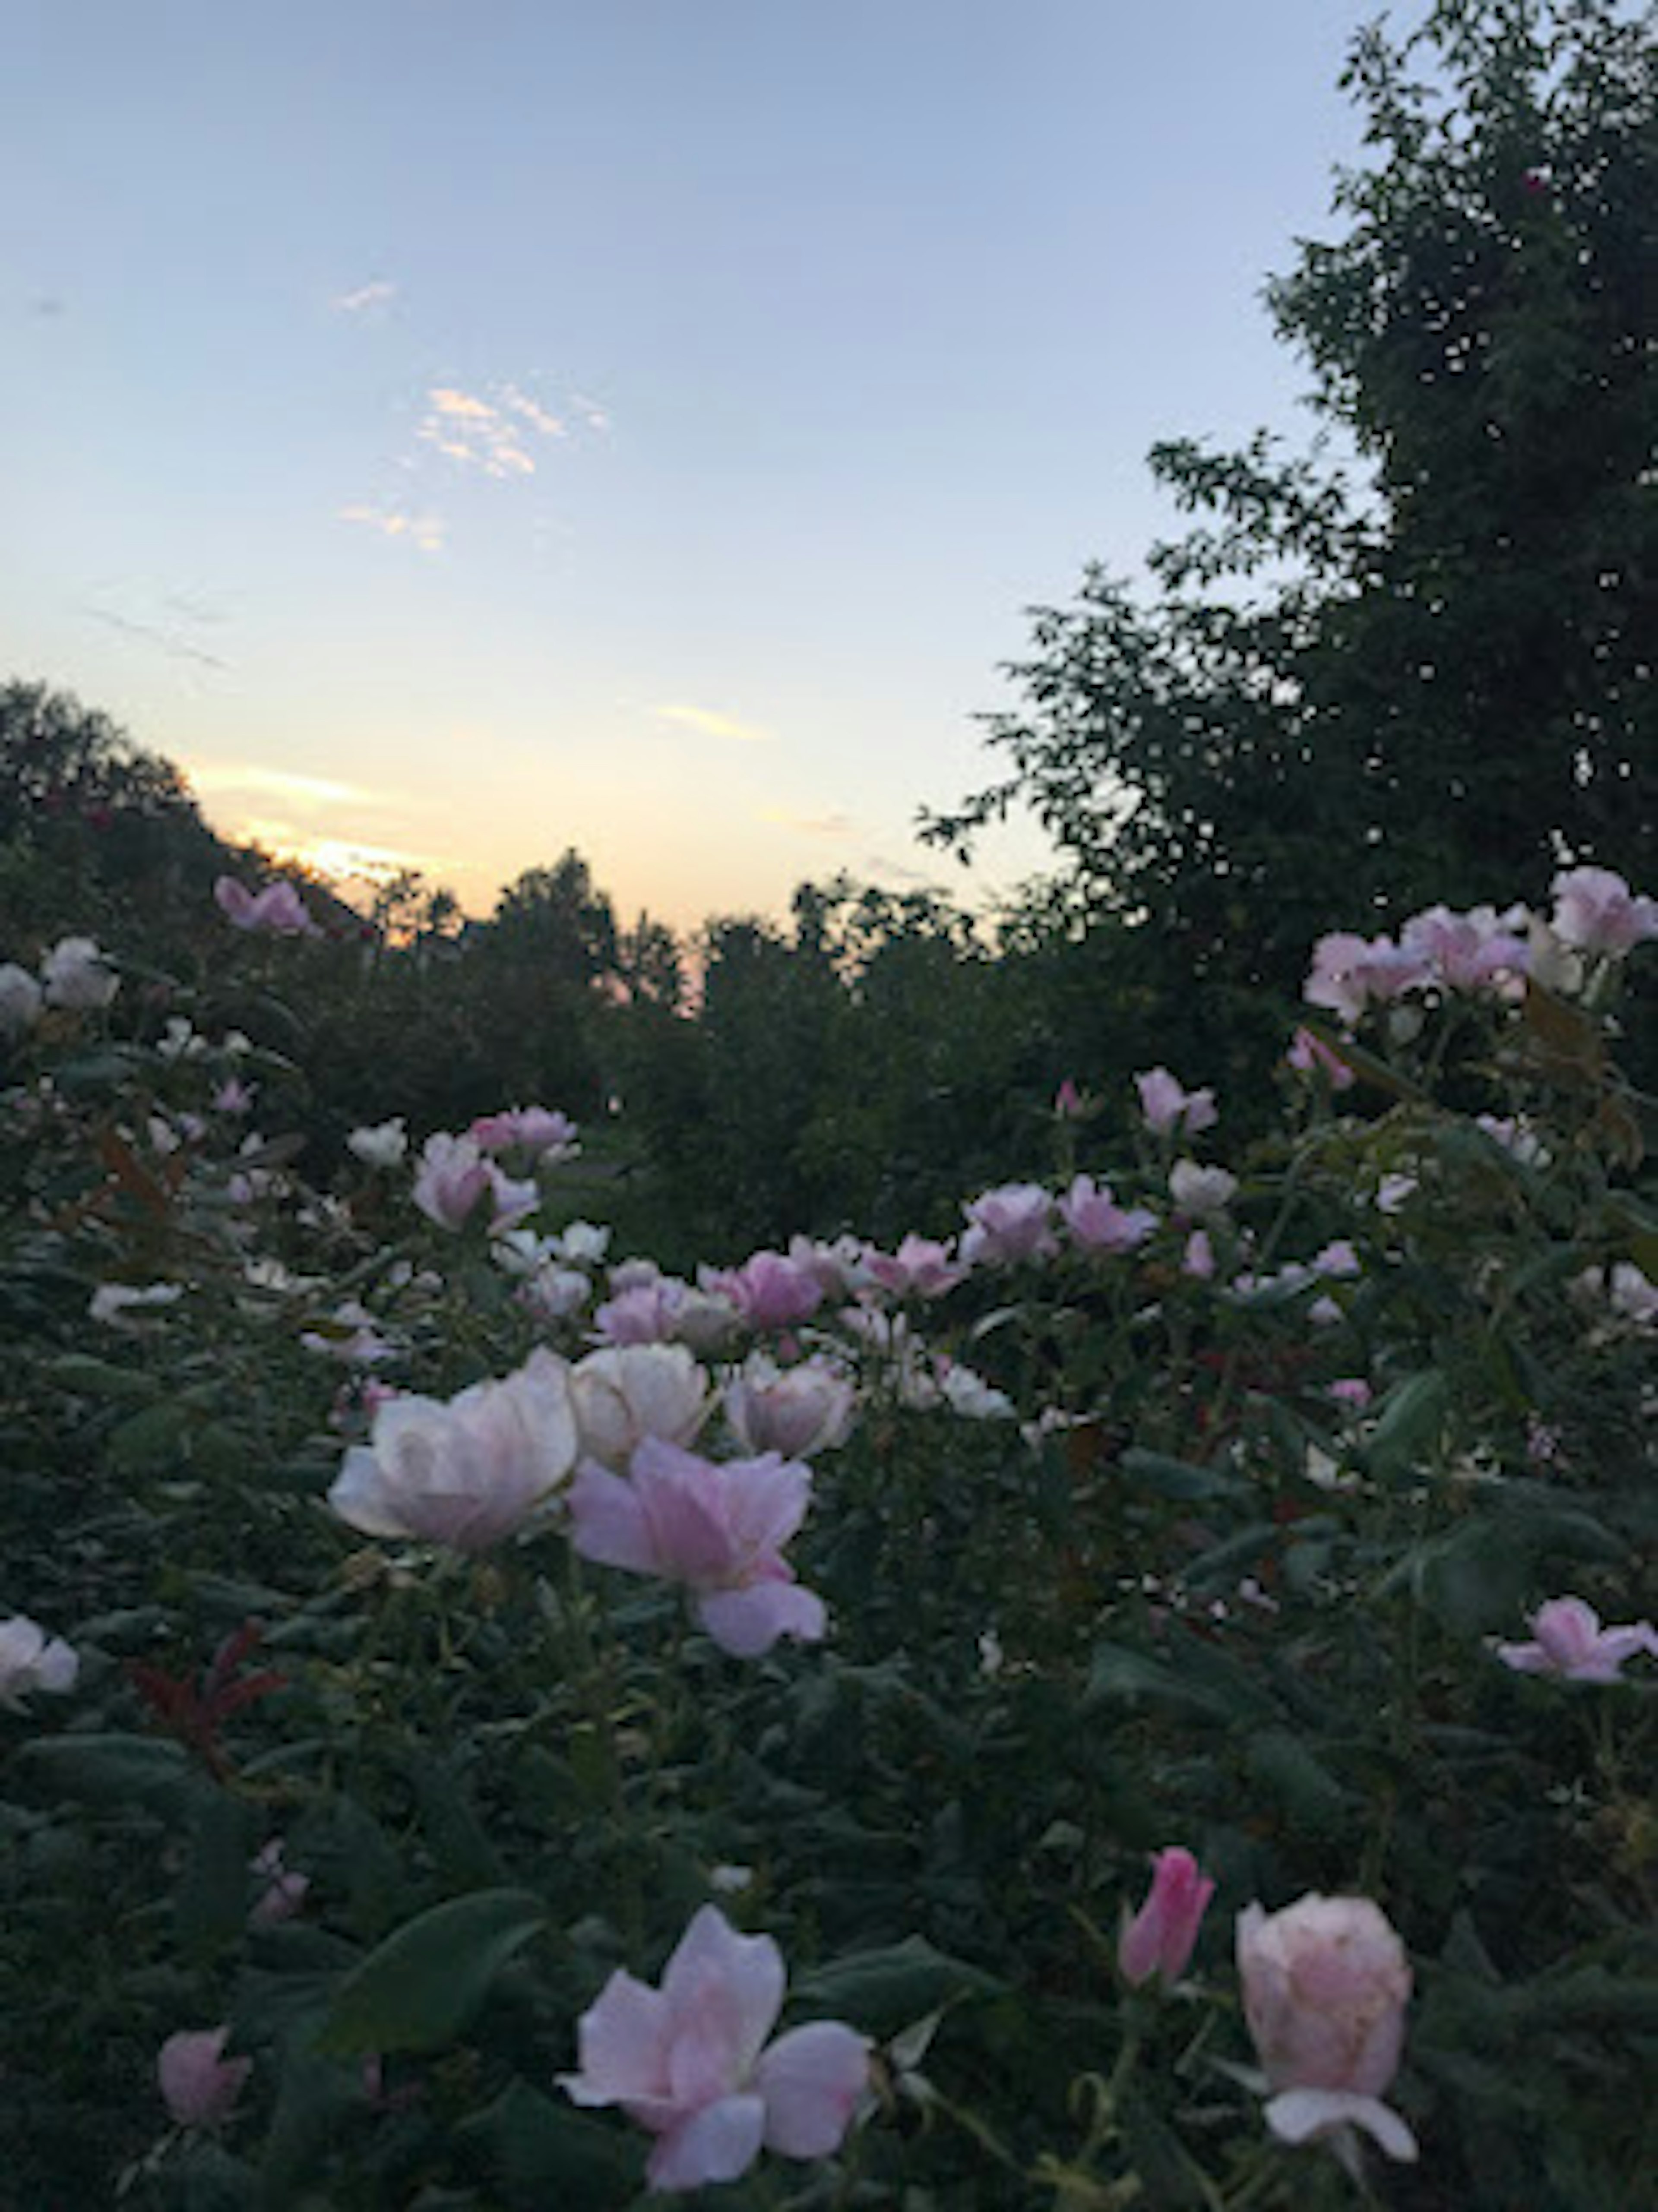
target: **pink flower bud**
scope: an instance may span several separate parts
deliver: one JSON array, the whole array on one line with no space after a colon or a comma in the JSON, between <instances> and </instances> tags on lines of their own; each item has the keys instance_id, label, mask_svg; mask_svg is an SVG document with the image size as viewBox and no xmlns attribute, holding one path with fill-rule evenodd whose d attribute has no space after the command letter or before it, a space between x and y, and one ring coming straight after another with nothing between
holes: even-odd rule
<instances>
[{"instance_id":1,"label":"pink flower bud","mask_svg":"<svg viewBox=\"0 0 1658 2212\"><path fill-rule=\"evenodd\" d=\"M1204 1916L1216 1885L1201 1874L1194 1856L1182 1847L1171 1847L1161 1852L1155 1862L1152 1887L1139 1912L1124 1924L1118 1948L1118 1966L1125 1980L1137 1985L1157 1975L1167 1987L1178 1980L1189 1962Z\"/></svg>"}]
</instances>

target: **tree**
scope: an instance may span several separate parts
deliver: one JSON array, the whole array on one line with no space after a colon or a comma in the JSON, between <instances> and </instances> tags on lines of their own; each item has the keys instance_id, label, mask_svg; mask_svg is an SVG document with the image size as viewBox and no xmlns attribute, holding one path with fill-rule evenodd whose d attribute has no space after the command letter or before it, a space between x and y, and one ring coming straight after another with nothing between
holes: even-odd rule
<instances>
[{"instance_id":1,"label":"tree","mask_svg":"<svg viewBox=\"0 0 1658 2212\"><path fill-rule=\"evenodd\" d=\"M1658 753L1649 664L1658 626L1658 71L1649 9L1635 20L1610 0L1441 0L1399 44L1376 26L1358 35L1344 81L1363 110L1370 160L1337 180L1340 238L1309 245L1267 295L1278 331L1313 367L1314 406L1356 459L1358 482L1332 465L1328 441L1289 460L1264 434L1233 456L1181 441L1155 448L1150 465L1197 525L1150 556L1155 590L1144 602L1095 568L1070 609L1034 611L1033 655L1009 670L1021 700L988 724L1011 772L926 831L956 849L1016 803L1032 805L1059 844L1080 903L1146 933L1173 981L1290 989L1310 934L1434 901L1538 896L1567 854L1652 878L1655 781L1637 775Z\"/></svg>"}]
</instances>

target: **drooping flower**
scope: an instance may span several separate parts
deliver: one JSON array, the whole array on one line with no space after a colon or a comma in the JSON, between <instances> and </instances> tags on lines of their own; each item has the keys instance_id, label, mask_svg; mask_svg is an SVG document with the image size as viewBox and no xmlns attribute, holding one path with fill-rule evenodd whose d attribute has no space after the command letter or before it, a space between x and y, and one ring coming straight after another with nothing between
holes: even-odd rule
<instances>
[{"instance_id":1,"label":"drooping flower","mask_svg":"<svg viewBox=\"0 0 1658 2212\"><path fill-rule=\"evenodd\" d=\"M1125 1980L1137 1985L1157 1975L1166 1987L1178 1982L1188 1965L1203 1919L1216 1887L1215 1881L1203 1875L1192 1853L1178 1845L1161 1851L1155 1861L1152 1888L1139 1911L1124 1924L1119 1942L1117 1964Z\"/></svg>"},{"instance_id":2,"label":"drooping flower","mask_svg":"<svg viewBox=\"0 0 1658 2212\"><path fill-rule=\"evenodd\" d=\"M767 2042L784 1998L785 1969L771 1938L737 1935L717 1907L706 1905L695 1915L665 1968L659 1990L619 1969L578 2024L580 2072L559 2077L558 2086L579 2106L618 2106L656 2139L646 2172L654 2190L680 2191L734 2180L747 2170L763 2148L800 2160L827 2156L840 2146L868 2083L869 2040L840 2021L813 2022Z\"/></svg>"},{"instance_id":3,"label":"drooping flower","mask_svg":"<svg viewBox=\"0 0 1658 2212\"><path fill-rule=\"evenodd\" d=\"M1599 1684L1620 1680L1623 1664L1642 1651L1658 1658L1658 1631L1646 1620L1624 1626L1602 1627L1597 1613L1583 1600L1570 1595L1545 1602L1529 1620L1535 1641L1498 1644L1497 1657L1514 1671L1553 1675L1564 1680Z\"/></svg>"},{"instance_id":4,"label":"drooping flower","mask_svg":"<svg viewBox=\"0 0 1658 2212\"><path fill-rule=\"evenodd\" d=\"M41 972L46 1004L75 1011L94 1011L109 1006L119 988L119 981L92 939L71 936L60 940L45 959Z\"/></svg>"},{"instance_id":5,"label":"drooping flower","mask_svg":"<svg viewBox=\"0 0 1658 2212\"><path fill-rule=\"evenodd\" d=\"M1280 2138L1295 2144L1356 2126L1369 2133L1389 2158L1409 2161L1417 2155L1415 2136L1401 2116L1381 2100L1399 2065L1413 1976L1401 1942L1379 1907L1368 1899L1311 1893L1273 1915L1252 1904L1238 1917L1236 1930L1237 1959L1248 2027L1273 2095L1265 2109L1268 2124Z\"/></svg>"},{"instance_id":6,"label":"drooping flower","mask_svg":"<svg viewBox=\"0 0 1658 2212\"><path fill-rule=\"evenodd\" d=\"M327 1498L331 1507L347 1524L374 1536L418 1538L467 1553L481 1553L521 1530L546 1509L576 1463L578 1431L564 1364L541 1347L511 1376L472 1386L446 1402L410 1394L394 1397L375 1408L369 1445L351 1447Z\"/></svg>"},{"instance_id":7,"label":"drooping flower","mask_svg":"<svg viewBox=\"0 0 1658 2212\"><path fill-rule=\"evenodd\" d=\"M78 1675L79 1656L64 1640L48 1636L33 1620L20 1614L0 1623L0 1703L14 1706L34 1691L62 1695L72 1688Z\"/></svg>"},{"instance_id":8,"label":"drooping flower","mask_svg":"<svg viewBox=\"0 0 1658 2212\"><path fill-rule=\"evenodd\" d=\"M253 2069L251 2057L227 2059L222 2055L230 2031L226 2025L210 2029L178 2032L162 2045L157 2062L157 2079L168 2113L178 2125L188 2128L214 2127L229 2118Z\"/></svg>"},{"instance_id":9,"label":"drooping flower","mask_svg":"<svg viewBox=\"0 0 1658 2212\"><path fill-rule=\"evenodd\" d=\"M1148 1128L1161 1138L1181 1131L1190 1136L1214 1126L1219 1117L1212 1089L1205 1088L1189 1093L1167 1067L1160 1066L1135 1076L1143 1118Z\"/></svg>"},{"instance_id":10,"label":"drooping flower","mask_svg":"<svg viewBox=\"0 0 1658 2212\"><path fill-rule=\"evenodd\" d=\"M598 1563L682 1584L692 1593L700 1621L716 1643L737 1657L761 1656L782 1637L810 1642L822 1639L827 1622L821 1600L797 1584L782 1549L799 1528L810 1501L810 1468L773 1454L717 1464L652 1437L638 1445L625 1479L588 1462L582 1466L569 1492L570 1538L576 1553Z\"/></svg>"}]
</instances>

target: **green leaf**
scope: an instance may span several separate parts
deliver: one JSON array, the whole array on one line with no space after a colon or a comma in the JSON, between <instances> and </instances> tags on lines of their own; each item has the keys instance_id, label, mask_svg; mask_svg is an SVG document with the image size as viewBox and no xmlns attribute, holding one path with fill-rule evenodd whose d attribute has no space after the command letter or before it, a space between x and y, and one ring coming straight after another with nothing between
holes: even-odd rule
<instances>
[{"instance_id":1,"label":"green leaf","mask_svg":"<svg viewBox=\"0 0 1658 2212\"><path fill-rule=\"evenodd\" d=\"M1119 1462L1122 1472L1134 1485L1169 1500L1188 1502L1238 1496L1247 1492L1250 1486L1239 1477L1220 1469L1197 1466L1157 1452L1133 1448L1122 1452Z\"/></svg>"},{"instance_id":2,"label":"green leaf","mask_svg":"<svg viewBox=\"0 0 1658 2212\"><path fill-rule=\"evenodd\" d=\"M189 1855L174 1901L175 1928L181 1946L194 1956L205 1958L240 1936L247 1922L254 1888L248 1863L258 1845L259 1816L253 1807L219 1789L203 1796L196 1816Z\"/></svg>"},{"instance_id":3,"label":"green leaf","mask_svg":"<svg viewBox=\"0 0 1658 2212\"><path fill-rule=\"evenodd\" d=\"M1363 1464L1375 1476L1391 1483L1421 1478L1424 1463L1436 1451L1450 1405L1449 1381L1439 1370L1430 1369L1405 1379L1388 1392L1381 1405L1376 1425L1362 1455Z\"/></svg>"},{"instance_id":4,"label":"green leaf","mask_svg":"<svg viewBox=\"0 0 1658 2212\"><path fill-rule=\"evenodd\" d=\"M791 1996L814 2015L844 2019L875 2035L893 2033L954 1998L997 1994L1006 1984L984 1971L941 1952L920 1936L911 1936L899 1944L846 1955L819 1967L794 1984Z\"/></svg>"},{"instance_id":5,"label":"green leaf","mask_svg":"<svg viewBox=\"0 0 1658 2212\"><path fill-rule=\"evenodd\" d=\"M522 2081L515 2081L491 2105L461 2122L455 2130L458 2140L481 2151L498 2179L509 2204L546 2208L549 2191L561 2191L557 2202L570 2204L625 2204L642 2181L641 2147L636 2136L561 2105Z\"/></svg>"},{"instance_id":6,"label":"green leaf","mask_svg":"<svg viewBox=\"0 0 1658 2212\"><path fill-rule=\"evenodd\" d=\"M440 1904L396 1930L348 1976L340 1987L314 2048L324 2055L345 2056L396 2051L431 2051L452 2041L479 2007L499 1970L546 1923L540 1898L525 1891L493 1889Z\"/></svg>"},{"instance_id":7,"label":"green leaf","mask_svg":"<svg viewBox=\"0 0 1658 2212\"><path fill-rule=\"evenodd\" d=\"M160 1395L162 1386L158 1378L145 1371L125 1367L88 1355L69 1354L52 1361L46 1371L51 1381L67 1392L76 1395L149 1403Z\"/></svg>"},{"instance_id":8,"label":"green leaf","mask_svg":"<svg viewBox=\"0 0 1658 2212\"><path fill-rule=\"evenodd\" d=\"M198 1778L185 1747L171 1740L119 1734L94 1735L69 1734L24 1745L17 1756L34 1767L46 1788L61 1795L124 1808L137 1804L171 1814Z\"/></svg>"}]
</instances>

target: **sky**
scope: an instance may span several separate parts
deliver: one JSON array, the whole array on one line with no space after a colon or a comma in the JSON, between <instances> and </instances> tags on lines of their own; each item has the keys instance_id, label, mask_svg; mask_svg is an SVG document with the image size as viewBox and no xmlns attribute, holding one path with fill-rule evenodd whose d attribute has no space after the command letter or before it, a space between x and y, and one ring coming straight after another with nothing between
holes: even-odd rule
<instances>
[{"instance_id":1,"label":"sky","mask_svg":"<svg viewBox=\"0 0 1658 2212\"><path fill-rule=\"evenodd\" d=\"M327 867L412 866L485 913L502 883L576 846L625 920L783 911L795 884L834 874L993 899L1046 859L1032 828L996 836L971 878L914 838L918 809L949 806L995 772L975 716L1012 702L998 666L1024 648L1028 606L1067 600L1089 559L1127 573L1178 520L1145 474L1146 448L1169 434L1239 442L1260 423L1305 440L1307 370L1274 339L1259 293L1301 237L1329 235L1332 168L1357 153L1355 117L1336 81L1363 5L1326 0L0 0L0 672L65 687L185 767L214 826Z\"/></svg>"}]
</instances>

